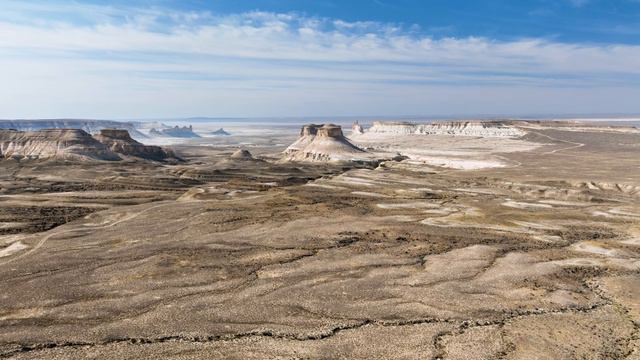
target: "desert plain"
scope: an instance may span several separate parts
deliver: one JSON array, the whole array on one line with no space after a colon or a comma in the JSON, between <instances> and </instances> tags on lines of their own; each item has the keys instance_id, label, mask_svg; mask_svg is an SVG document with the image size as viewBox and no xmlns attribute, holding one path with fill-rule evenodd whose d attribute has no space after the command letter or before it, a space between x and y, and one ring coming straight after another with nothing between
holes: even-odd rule
<instances>
[{"instance_id":1,"label":"desert plain","mask_svg":"<svg viewBox=\"0 0 640 360\"><path fill-rule=\"evenodd\" d=\"M640 359L640 130L633 127L561 122L509 121L499 124L498 133L473 123L477 131L440 130L431 133L401 124L378 124L369 129L344 129L344 138L334 128L320 127L306 135L269 133L210 140L217 146L185 143L170 146L176 161L165 162L129 157L116 161L70 158L4 158L0 163L0 358L35 359L169 358L174 359L342 359ZM335 140L321 139L316 130Z\"/></svg>"}]
</instances>

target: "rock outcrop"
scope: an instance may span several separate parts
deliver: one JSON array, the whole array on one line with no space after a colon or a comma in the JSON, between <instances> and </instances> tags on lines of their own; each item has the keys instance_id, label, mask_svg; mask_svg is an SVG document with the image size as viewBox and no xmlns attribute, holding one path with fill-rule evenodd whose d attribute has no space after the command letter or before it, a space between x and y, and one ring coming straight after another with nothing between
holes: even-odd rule
<instances>
[{"instance_id":1,"label":"rock outcrop","mask_svg":"<svg viewBox=\"0 0 640 360\"><path fill-rule=\"evenodd\" d=\"M0 129L11 129L21 131L36 131L46 129L80 129L90 134L96 133L103 129L120 129L127 130L134 139L143 139L148 137L137 130L135 124L131 122L123 122L107 120L94 120L72 119L44 119L42 120L0 120Z\"/></svg>"},{"instance_id":2,"label":"rock outcrop","mask_svg":"<svg viewBox=\"0 0 640 360\"><path fill-rule=\"evenodd\" d=\"M455 121L439 122L424 124L418 124L406 122L384 122L376 121L367 133L376 134L387 134L408 135L412 134L423 135L444 135L463 136L486 137L519 137L524 136L526 132L518 128L499 121Z\"/></svg>"},{"instance_id":3,"label":"rock outcrop","mask_svg":"<svg viewBox=\"0 0 640 360\"><path fill-rule=\"evenodd\" d=\"M219 129L215 131L211 132L211 135L220 136L227 136L231 135L230 133L226 131L222 128Z\"/></svg>"},{"instance_id":4,"label":"rock outcrop","mask_svg":"<svg viewBox=\"0 0 640 360\"><path fill-rule=\"evenodd\" d=\"M285 159L291 161L319 161L323 162L336 161L353 161L368 160L367 153L363 150L354 145L345 137L340 126L331 124L317 125L312 124L303 126L300 134L300 138L285 150Z\"/></svg>"},{"instance_id":5,"label":"rock outcrop","mask_svg":"<svg viewBox=\"0 0 640 360\"><path fill-rule=\"evenodd\" d=\"M127 156L131 156L156 161L163 161L172 158L176 158L174 154L170 151L165 150L158 146L151 146L145 145L133 139L126 130L112 129L102 129L94 138L103 144L113 152Z\"/></svg>"},{"instance_id":6,"label":"rock outcrop","mask_svg":"<svg viewBox=\"0 0 640 360\"><path fill-rule=\"evenodd\" d=\"M200 135L196 134L193 130L193 126L186 126L180 127L176 125L173 128L161 129L152 128L149 132L149 135L153 136L164 137L189 138L200 138Z\"/></svg>"},{"instance_id":7,"label":"rock outcrop","mask_svg":"<svg viewBox=\"0 0 640 360\"><path fill-rule=\"evenodd\" d=\"M300 132L300 137L283 152L289 155L293 154L302 150L311 143L317 134L317 130L321 125L312 124L308 124L303 126Z\"/></svg>"},{"instance_id":8,"label":"rock outcrop","mask_svg":"<svg viewBox=\"0 0 640 360\"><path fill-rule=\"evenodd\" d=\"M364 130L362 126L356 121L357 122L354 122L352 126L352 130L351 135L359 135L364 134Z\"/></svg>"},{"instance_id":9,"label":"rock outcrop","mask_svg":"<svg viewBox=\"0 0 640 360\"><path fill-rule=\"evenodd\" d=\"M265 163L263 159L255 158L247 149L237 149L230 155L215 163L215 168L220 169L224 168L227 169L231 168L235 169L250 168L254 167L257 163Z\"/></svg>"},{"instance_id":10,"label":"rock outcrop","mask_svg":"<svg viewBox=\"0 0 640 360\"><path fill-rule=\"evenodd\" d=\"M114 161L121 160L126 157L133 157L156 161L179 160L173 153L156 146L147 146L133 139L126 130L116 129L102 129L99 134L92 136L83 130L79 129L45 129L34 131L0 130L0 158L25 159L51 159L80 161L97 160Z\"/></svg>"},{"instance_id":11,"label":"rock outcrop","mask_svg":"<svg viewBox=\"0 0 640 360\"><path fill-rule=\"evenodd\" d=\"M254 158L250 152L248 150L244 149L237 149L230 157L230 159L237 160L254 160Z\"/></svg>"},{"instance_id":12,"label":"rock outcrop","mask_svg":"<svg viewBox=\"0 0 640 360\"><path fill-rule=\"evenodd\" d=\"M31 131L0 130L0 157L4 158L25 159L51 159L74 160L104 160L113 161L122 159L117 154L83 130L77 129L43 129L45 130Z\"/></svg>"}]
</instances>

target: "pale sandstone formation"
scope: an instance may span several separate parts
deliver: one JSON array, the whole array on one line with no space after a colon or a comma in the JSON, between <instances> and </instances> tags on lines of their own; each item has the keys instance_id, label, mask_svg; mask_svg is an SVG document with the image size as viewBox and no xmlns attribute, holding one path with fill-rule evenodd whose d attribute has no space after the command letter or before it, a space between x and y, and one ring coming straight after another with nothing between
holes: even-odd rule
<instances>
[{"instance_id":1,"label":"pale sandstone formation","mask_svg":"<svg viewBox=\"0 0 640 360\"><path fill-rule=\"evenodd\" d=\"M120 157L106 146L94 138L89 134L83 130L77 129L47 129L45 130L33 131L0 130L0 156L4 158L26 159L41 159L50 158L70 160L120 160Z\"/></svg>"},{"instance_id":2,"label":"pale sandstone formation","mask_svg":"<svg viewBox=\"0 0 640 360\"><path fill-rule=\"evenodd\" d=\"M162 161L171 158L176 158L173 153L158 146L151 146L145 145L133 139L126 130L110 129L103 129L94 138L106 146L112 151L123 155L137 157L151 160Z\"/></svg>"},{"instance_id":3,"label":"pale sandstone formation","mask_svg":"<svg viewBox=\"0 0 640 360\"><path fill-rule=\"evenodd\" d=\"M526 132L503 122L491 121L484 122L480 121L466 121L444 122L425 124L419 124L407 122L386 122L376 121L367 133L378 134L389 134L408 135L412 134L423 135L443 135L464 136L487 137L519 137L524 136Z\"/></svg>"},{"instance_id":4,"label":"pale sandstone formation","mask_svg":"<svg viewBox=\"0 0 640 360\"><path fill-rule=\"evenodd\" d=\"M285 150L286 160L293 161L318 161L322 162L335 161L355 161L368 159L367 153L363 150L354 145L343 135L341 127L337 125L331 124L317 125L312 124L303 126L300 138Z\"/></svg>"}]
</instances>

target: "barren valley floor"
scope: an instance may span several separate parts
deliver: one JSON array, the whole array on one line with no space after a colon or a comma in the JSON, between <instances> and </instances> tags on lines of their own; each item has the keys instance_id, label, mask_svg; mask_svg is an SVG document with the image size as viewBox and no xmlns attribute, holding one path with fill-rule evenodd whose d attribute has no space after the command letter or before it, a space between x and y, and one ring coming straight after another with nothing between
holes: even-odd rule
<instances>
[{"instance_id":1,"label":"barren valley floor","mask_svg":"<svg viewBox=\"0 0 640 360\"><path fill-rule=\"evenodd\" d=\"M386 151L401 152L414 141L424 145L416 160L386 161L375 167L279 162L282 145L249 148L256 159L230 158L236 147L177 146L176 150L187 162L167 165L138 161L112 162L2 161L0 180L0 358L35 359L119 358L236 359L302 358L505 359L640 359L640 133L542 127L526 129L527 135L518 140L491 140L469 137L417 136L385 144ZM376 138L352 138L359 145L379 148Z\"/></svg>"}]
</instances>

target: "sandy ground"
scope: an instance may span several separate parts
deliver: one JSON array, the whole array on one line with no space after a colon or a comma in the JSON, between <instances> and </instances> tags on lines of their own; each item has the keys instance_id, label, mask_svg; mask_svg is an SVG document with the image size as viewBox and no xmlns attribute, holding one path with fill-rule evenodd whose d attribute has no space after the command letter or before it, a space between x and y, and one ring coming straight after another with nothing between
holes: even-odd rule
<instances>
[{"instance_id":1,"label":"sandy ground","mask_svg":"<svg viewBox=\"0 0 640 360\"><path fill-rule=\"evenodd\" d=\"M177 147L188 162L182 165L114 164L4 163L0 183L0 222L22 224L0 234L0 358L35 359L164 358L187 359L235 358L252 359L356 358L365 359L566 359L639 358L640 230L640 156L634 150L640 135L623 132L584 132L544 127L520 139L493 139L430 137L376 143L392 152L409 143L422 158L386 162L373 169L315 164L280 163L276 136L252 148L256 161L232 161L227 158L237 147ZM430 157L500 163L501 167L451 167Z\"/></svg>"}]
</instances>

